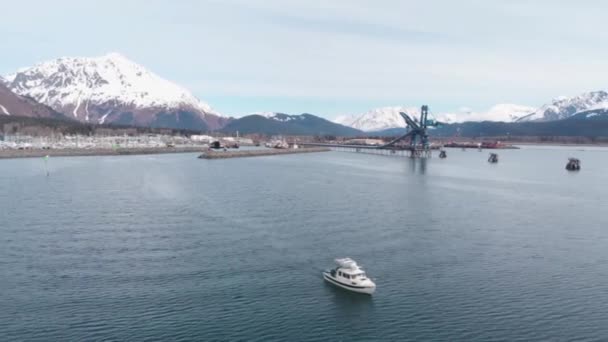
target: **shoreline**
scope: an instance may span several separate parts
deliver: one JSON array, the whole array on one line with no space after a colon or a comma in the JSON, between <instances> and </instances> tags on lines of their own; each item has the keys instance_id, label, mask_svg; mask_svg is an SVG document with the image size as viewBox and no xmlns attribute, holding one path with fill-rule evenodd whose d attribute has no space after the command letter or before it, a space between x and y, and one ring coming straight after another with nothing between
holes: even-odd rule
<instances>
[{"instance_id":1,"label":"shoreline","mask_svg":"<svg viewBox=\"0 0 608 342\"><path fill-rule=\"evenodd\" d=\"M153 147L151 148L129 148L107 149L37 149L15 150L0 150L0 159L40 158L45 156L58 157L91 156L110 156L133 155L159 154L180 153L189 153L200 152L204 150L202 147L181 147L161 148Z\"/></svg>"},{"instance_id":2,"label":"shoreline","mask_svg":"<svg viewBox=\"0 0 608 342\"><path fill-rule=\"evenodd\" d=\"M25 149L21 150L15 149L4 149L0 150L0 160L5 159L40 158L47 156L54 157L100 156L108 156L161 154L184 153L201 153L205 154L206 150L203 146L191 147L169 147L129 148L107 149L109 148L79 149L72 148L66 149ZM588 144L546 143L518 142L511 142L514 147L518 146L567 147L608 147L608 144ZM219 159L235 157L233 153L241 157L247 156L248 152L243 155L239 155L239 150L233 152L229 152L225 155L220 154L224 152L218 152L218 154L207 159ZM271 152L270 155L277 154L283 154L280 152ZM299 152L321 152L312 150ZM257 153L252 154L257 156Z\"/></svg>"},{"instance_id":3,"label":"shoreline","mask_svg":"<svg viewBox=\"0 0 608 342\"><path fill-rule=\"evenodd\" d=\"M535 146L533 145L540 146L546 146L567 147L574 147L578 146L593 147L608 147L608 143L559 143L539 142L514 142L513 145L519 145L530 146L528 145Z\"/></svg>"}]
</instances>

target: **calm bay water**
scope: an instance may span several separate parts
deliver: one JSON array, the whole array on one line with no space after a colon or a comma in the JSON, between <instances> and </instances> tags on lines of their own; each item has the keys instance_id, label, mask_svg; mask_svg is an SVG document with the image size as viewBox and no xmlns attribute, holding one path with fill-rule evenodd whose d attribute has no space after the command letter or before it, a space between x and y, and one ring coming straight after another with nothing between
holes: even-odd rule
<instances>
[{"instance_id":1,"label":"calm bay water","mask_svg":"<svg viewBox=\"0 0 608 342\"><path fill-rule=\"evenodd\" d=\"M223 160L198 160L194 154L111 157L50 158L47 178L42 159L0 160L0 341L91 340L419 340L608 340L608 148L527 147L521 150L499 151L500 163L489 165L486 152L448 150L448 159L421 160L340 152ZM373 297L351 294L324 284L320 271L331 266L333 258L348 256L362 263L379 287ZM568 156L581 158L582 171L569 174L564 168Z\"/></svg>"}]
</instances>

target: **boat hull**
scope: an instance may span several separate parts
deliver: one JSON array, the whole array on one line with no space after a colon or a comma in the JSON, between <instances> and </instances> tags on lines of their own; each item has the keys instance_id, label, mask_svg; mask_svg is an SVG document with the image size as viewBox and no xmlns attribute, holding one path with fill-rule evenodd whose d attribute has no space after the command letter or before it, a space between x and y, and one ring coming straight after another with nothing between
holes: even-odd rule
<instances>
[{"instance_id":1,"label":"boat hull","mask_svg":"<svg viewBox=\"0 0 608 342\"><path fill-rule=\"evenodd\" d=\"M363 294L372 295L375 291L375 286L373 287L357 286L343 283L332 277L330 273L326 272L323 272L323 276L326 282L331 283L331 284L342 288L349 291Z\"/></svg>"}]
</instances>

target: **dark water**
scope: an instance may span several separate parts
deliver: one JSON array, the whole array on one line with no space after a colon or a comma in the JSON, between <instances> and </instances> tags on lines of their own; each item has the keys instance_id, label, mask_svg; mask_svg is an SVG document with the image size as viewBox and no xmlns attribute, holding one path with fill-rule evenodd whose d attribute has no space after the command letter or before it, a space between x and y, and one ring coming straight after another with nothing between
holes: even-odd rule
<instances>
[{"instance_id":1,"label":"dark water","mask_svg":"<svg viewBox=\"0 0 608 342\"><path fill-rule=\"evenodd\" d=\"M52 158L49 162L50 176L46 178L42 159L0 160L0 340L258 340L452 340L608 340L608 149L530 148L516 151L500 151L500 164L488 165L486 152L449 150L447 159L420 160L339 152L226 160L197 160L195 154L115 157ZM343 255L357 259L376 280L379 289L373 297L351 294L325 284L319 273ZM582 160L582 171L569 174L563 167L571 154Z\"/></svg>"}]
</instances>

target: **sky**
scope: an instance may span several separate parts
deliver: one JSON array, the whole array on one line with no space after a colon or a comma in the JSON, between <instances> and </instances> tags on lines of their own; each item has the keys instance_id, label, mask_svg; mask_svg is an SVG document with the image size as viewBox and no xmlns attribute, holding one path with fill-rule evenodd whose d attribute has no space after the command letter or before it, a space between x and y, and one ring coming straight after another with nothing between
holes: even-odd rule
<instances>
[{"instance_id":1,"label":"sky","mask_svg":"<svg viewBox=\"0 0 608 342\"><path fill-rule=\"evenodd\" d=\"M342 114L356 114L384 106L418 106L427 103L433 112L455 112L462 108L483 111L498 103L540 106L559 96L574 96L584 92L608 88L608 31L604 27L608 5L605 1L443 0L412 1L408 0L112 0L96 1L63 0L0 0L2 9L0 24L0 76L46 60L67 56L97 56L116 51L152 71L189 89L195 95L225 115L240 116L255 112L313 113L330 119Z\"/></svg>"}]
</instances>

